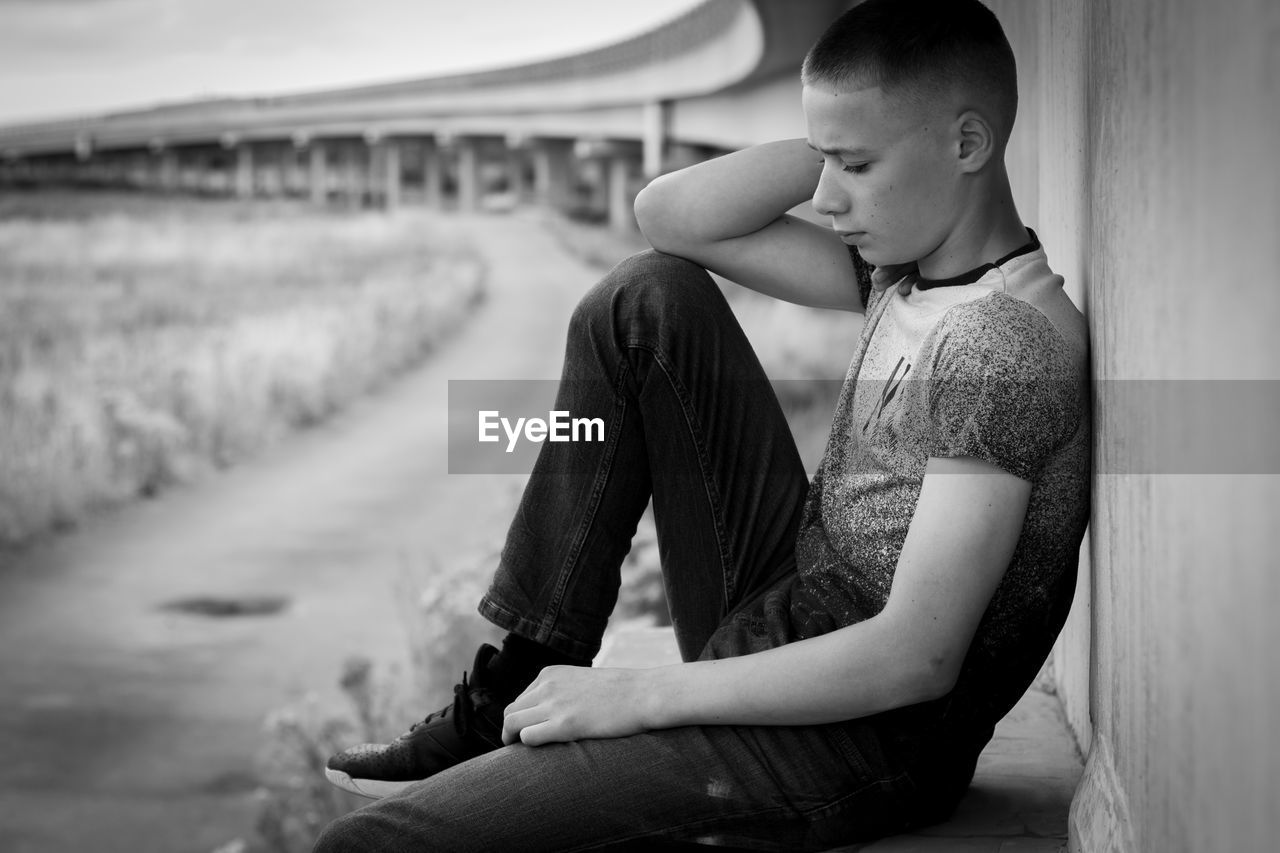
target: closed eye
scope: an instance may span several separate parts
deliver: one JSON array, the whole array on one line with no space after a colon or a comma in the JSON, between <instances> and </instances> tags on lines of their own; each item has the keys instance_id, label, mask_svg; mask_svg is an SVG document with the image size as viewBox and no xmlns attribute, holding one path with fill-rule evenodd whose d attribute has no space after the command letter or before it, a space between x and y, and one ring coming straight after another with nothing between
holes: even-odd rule
<instances>
[{"instance_id":1,"label":"closed eye","mask_svg":"<svg viewBox=\"0 0 1280 853\"><path fill-rule=\"evenodd\" d=\"M865 172L870 165L866 163L861 163L859 164L846 164L842 166L842 170L847 173L860 174Z\"/></svg>"}]
</instances>

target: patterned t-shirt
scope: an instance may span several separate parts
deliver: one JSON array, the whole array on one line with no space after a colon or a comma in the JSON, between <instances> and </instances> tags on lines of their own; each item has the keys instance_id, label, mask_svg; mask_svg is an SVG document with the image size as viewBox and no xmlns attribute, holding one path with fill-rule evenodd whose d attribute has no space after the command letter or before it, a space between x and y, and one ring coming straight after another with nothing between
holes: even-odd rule
<instances>
[{"instance_id":1,"label":"patterned t-shirt","mask_svg":"<svg viewBox=\"0 0 1280 853\"><path fill-rule=\"evenodd\" d=\"M940 699L864 718L894 739L901 758L912 766L924 762L953 770L974 761L996 724L1031 684L1062 626L1073 595L1079 547L1089 514L1090 437L1086 327L1083 317L1067 297L1033 232L1029 244L999 261L951 281L917 280L905 296L895 287L876 293L869 287L866 267L854 254L867 316L840 395L825 456L811 483L796 548L796 576L737 617L741 639L758 648L822 634L875 615L886 605L899 555L918 499L928 458L969 456L982 459L1034 484L1015 552L980 622L953 691Z\"/></svg>"}]
</instances>

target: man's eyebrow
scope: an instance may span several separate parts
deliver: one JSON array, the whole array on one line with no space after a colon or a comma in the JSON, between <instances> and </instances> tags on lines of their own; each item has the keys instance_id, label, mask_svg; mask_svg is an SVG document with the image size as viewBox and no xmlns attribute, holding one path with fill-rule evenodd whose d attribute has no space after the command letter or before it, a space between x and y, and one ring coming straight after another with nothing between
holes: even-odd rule
<instances>
[{"instance_id":1,"label":"man's eyebrow","mask_svg":"<svg viewBox=\"0 0 1280 853\"><path fill-rule=\"evenodd\" d=\"M834 156L852 156L857 157L868 156L873 153L870 149L863 147L847 147L821 148L807 141L807 145L815 151L824 154Z\"/></svg>"}]
</instances>

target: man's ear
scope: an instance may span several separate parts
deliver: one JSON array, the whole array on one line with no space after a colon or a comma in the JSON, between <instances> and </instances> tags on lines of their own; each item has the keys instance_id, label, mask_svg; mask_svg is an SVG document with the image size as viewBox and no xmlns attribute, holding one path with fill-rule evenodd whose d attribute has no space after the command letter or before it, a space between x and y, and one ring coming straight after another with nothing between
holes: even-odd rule
<instances>
[{"instance_id":1,"label":"man's ear","mask_svg":"<svg viewBox=\"0 0 1280 853\"><path fill-rule=\"evenodd\" d=\"M993 127L986 117L976 110L969 109L962 112L956 119L958 164L963 172L970 173L980 171L994 155L996 150L996 136Z\"/></svg>"}]
</instances>

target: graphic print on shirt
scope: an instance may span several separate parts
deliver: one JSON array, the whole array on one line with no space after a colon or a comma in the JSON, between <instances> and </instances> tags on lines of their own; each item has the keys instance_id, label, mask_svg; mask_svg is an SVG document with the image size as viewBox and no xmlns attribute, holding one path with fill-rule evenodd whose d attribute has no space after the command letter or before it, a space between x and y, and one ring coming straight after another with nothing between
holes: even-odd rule
<instances>
[{"instance_id":1,"label":"graphic print on shirt","mask_svg":"<svg viewBox=\"0 0 1280 853\"><path fill-rule=\"evenodd\" d=\"M912 365L905 361L905 356L900 356L892 373L882 389L879 402L875 410L867 419L862 429L863 434L866 434L873 421L878 422L880 416L887 404L893 400L901 383L905 378ZM898 374L899 369L903 369L900 377Z\"/></svg>"}]
</instances>

